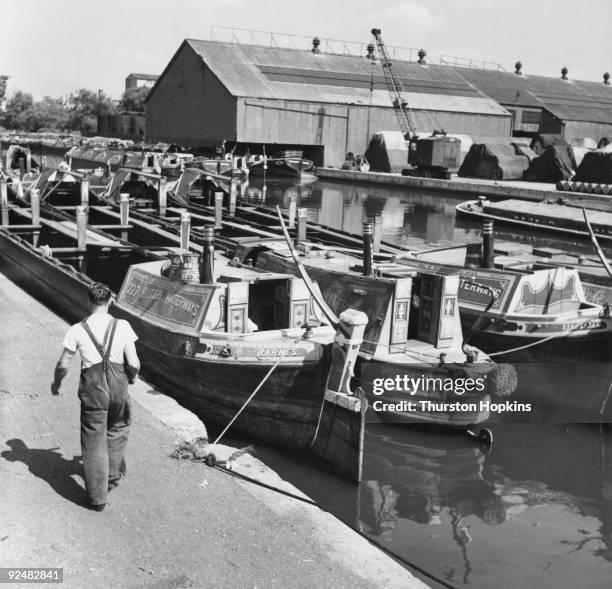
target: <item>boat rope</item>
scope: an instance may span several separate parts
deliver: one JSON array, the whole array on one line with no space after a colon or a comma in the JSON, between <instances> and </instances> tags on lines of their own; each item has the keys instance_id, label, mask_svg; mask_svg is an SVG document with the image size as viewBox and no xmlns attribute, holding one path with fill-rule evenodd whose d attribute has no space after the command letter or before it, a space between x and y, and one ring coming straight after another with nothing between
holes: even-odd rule
<instances>
[{"instance_id":1,"label":"boat rope","mask_svg":"<svg viewBox=\"0 0 612 589\"><path fill-rule=\"evenodd\" d=\"M215 468L229 475L242 480L262 487L315 507L326 513L328 513L343 524L349 527L356 533L374 546L406 567L414 570L439 584L446 589L458 589L454 586L443 579L415 564L396 552L359 530L350 526L343 520L335 514L326 509L319 503L307 497L301 496L268 484L259 480L237 472L215 463L214 468Z\"/></svg>"},{"instance_id":2,"label":"boat rope","mask_svg":"<svg viewBox=\"0 0 612 589\"><path fill-rule=\"evenodd\" d=\"M513 352L519 351L542 344L555 339L566 338L568 335L581 328L582 324L580 323L575 326L562 334L555 334L542 339L537 340L533 342L520 346L513 348L501 351L488 354L490 358L502 355Z\"/></svg>"},{"instance_id":3,"label":"boat rope","mask_svg":"<svg viewBox=\"0 0 612 589\"><path fill-rule=\"evenodd\" d=\"M257 386L253 392L243 404L236 414L228 424L219 435L213 443L213 446L217 444L223 436L254 397L261 388L266 381L288 353L288 350L285 350L275 363L271 366L269 370Z\"/></svg>"}]
</instances>

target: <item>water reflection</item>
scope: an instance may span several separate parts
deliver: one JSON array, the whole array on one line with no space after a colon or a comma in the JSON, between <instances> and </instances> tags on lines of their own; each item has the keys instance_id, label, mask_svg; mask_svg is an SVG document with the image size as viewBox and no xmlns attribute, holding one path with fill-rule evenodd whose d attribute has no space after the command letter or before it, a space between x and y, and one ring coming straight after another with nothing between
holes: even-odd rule
<instances>
[{"instance_id":1,"label":"water reflection","mask_svg":"<svg viewBox=\"0 0 612 589\"><path fill-rule=\"evenodd\" d=\"M518 424L516 416L498 415L491 426L495 441L489 455L463 434L413 426L367 425L363 483L357 488L310 463L269 449L260 449L261 458L287 479L340 518L404 560L416 564L457 587L513 589L523 587L549 589L564 587L609 588L612 569L612 435L610 424L575 424L580 421L612 421L610 390L612 363L606 362L574 364L518 364L519 388L512 400L534 401L534 411ZM382 226L384 240L416 249L480 241L480 224L455 218L455 206L461 199L441 194L417 194L403 189L350 185L321 181L301 187L285 182L267 183L264 203L288 209L292 200L308 210L310 221L360 234L363 221L374 216ZM589 243L496 226L497 239L594 254ZM251 183L252 202L257 203L264 186Z\"/></svg>"},{"instance_id":2,"label":"water reflection","mask_svg":"<svg viewBox=\"0 0 612 589\"><path fill-rule=\"evenodd\" d=\"M612 457L610 428L537 426L497 425L494 429L496 440L490 457L461 436L380 426L370 428L367 438L366 479L359 491L358 527L381 543L454 584L469 584L475 587L605 587L611 574L612 546Z\"/></svg>"},{"instance_id":3,"label":"water reflection","mask_svg":"<svg viewBox=\"0 0 612 589\"><path fill-rule=\"evenodd\" d=\"M469 195L450 197L448 193L431 191L420 193L401 187L386 187L374 185L359 185L325 181L320 180L310 184L297 184L287 180L267 180L265 184L262 179L251 178L246 193L250 202L288 209L292 195L297 201L297 206L306 207L309 212L309 220L330 227L360 234L364 220L378 219L382 226L384 240L407 247L421 249L425 246L440 246L462 244L481 240L480 223L460 217L456 217L455 208L458 203L470 199ZM543 234L536 235L528 229L496 226L497 239L570 250L593 255L592 247L586 238L575 240L570 238Z\"/></svg>"}]
</instances>

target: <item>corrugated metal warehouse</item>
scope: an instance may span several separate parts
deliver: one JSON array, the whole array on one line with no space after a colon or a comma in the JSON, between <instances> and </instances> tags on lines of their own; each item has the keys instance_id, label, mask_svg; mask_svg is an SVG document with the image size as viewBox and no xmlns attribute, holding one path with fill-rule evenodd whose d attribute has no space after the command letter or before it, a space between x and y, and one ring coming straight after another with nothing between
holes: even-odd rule
<instances>
[{"instance_id":1,"label":"corrugated metal warehouse","mask_svg":"<svg viewBox=\"0 0 612 589\"><path fill-rule=\"evenodd\" d=\"M343 163L346 152L364 153L373 132L399 129L385 84L381 63L362 57L212 41L185 40L181 45L147 97L147 134L151 140L173 142L191 146L212 146L225 139L230 147L234 142L256 149L265 143L267 149L304 146L305 155L314 159L316 163L336 166ZM393 68L405 88L403 96L411 108L419 132L424 133L443 128L446 132L485 136L507 136L511 134L512 117L503 107L470 84L453 67L424 65L412 62L393 61Z\"/></svg>"},{"instance_id":2,"label":"corrugated metal warehouse","mask_svg":"<svg viewBox=\"0 0 612 589\"><path fill-rule=\"evenodd\" d=\"M590 137L595 140L605 136L612 136L612 87L602 82L577 81L560 77L556 78L465 68L457 68L457 72L468 82L497 101L514 115L514 130L516 134L553 133L563 134L568 141L576 138Z\"/></svg>"}]
</instances>

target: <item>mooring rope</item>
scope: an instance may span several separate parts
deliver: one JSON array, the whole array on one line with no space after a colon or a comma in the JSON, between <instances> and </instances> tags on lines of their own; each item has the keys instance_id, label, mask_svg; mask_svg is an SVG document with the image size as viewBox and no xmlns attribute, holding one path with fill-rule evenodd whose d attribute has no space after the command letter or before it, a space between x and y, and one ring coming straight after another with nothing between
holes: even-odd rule
<instances>
[{"instance_id":1,"label":"mooring rope","mask_svg":"<svg viewBox=\"0 0 612 589\"><path fill-rule=\"evenodd\" d=\"M270 369L257 386L253 392L243 404L236 414L224 429L213 443L213 446L217 444L222 437L227 431L246 407L263 385L280 363L287 354L288 353L288 349L283 352L274 365L272 365Z\"/></svg>"},{"instance_id":2,"label":"mooring rope","mask_svg":"<svg viewBox=\"0 0 612 589\"><path fill-rule=\"evenodd\" d=\"M237 472L220 465L215 465L215 468L231 476L262 487L315 507L326 513L328 513L343 524L349 527L360 536L365 539L371 544L385 553L398 561L405 566L410 568L438 583L447 589L458 589L446 581L429 572L388 548L384 544L380 543L361 531L350 526L338 516L324 507L319 503L307 497L303 497Z\"/></svg>"},{"instance_id":3,"label":"mooring rope","mask_svg":"<svg viewBox=\"0 0 612 589\"><path fill-rule=\"evenodd\" d=\"M501 351L488 354L490 357L494 357L517 351L521 351L528 348L533 347L537 345L545 343L554 339L558 339L566 337L571 333L572 333L580 328L582 324L580 322L579 324L563 333L564 334L555 334L534 342L529 343L524 345L509 349Z\"/></svg>"}]
</instances>

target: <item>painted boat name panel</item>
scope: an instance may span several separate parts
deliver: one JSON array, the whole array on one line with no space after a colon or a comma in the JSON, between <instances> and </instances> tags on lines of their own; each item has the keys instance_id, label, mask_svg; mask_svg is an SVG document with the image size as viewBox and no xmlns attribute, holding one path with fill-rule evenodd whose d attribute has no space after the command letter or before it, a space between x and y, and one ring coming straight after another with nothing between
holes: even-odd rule
<instances>
[{"instance_id":1,"label":"painted boat name panel","mask_svg":"<svg viewBox=\"0 0 612 589\"><path fill-rule=\"evenodd\" d=\"M153 276L137 268L132 268L120 292L118 302L141 315L145 313L151 315L166 324L186 326L196 329L200 326L216 290L216 286L184 284L178 281L172 281L166 278Z\"/></svg>"}]
</instances>

